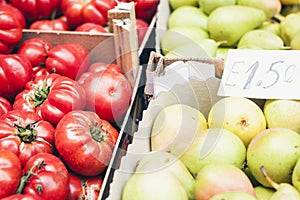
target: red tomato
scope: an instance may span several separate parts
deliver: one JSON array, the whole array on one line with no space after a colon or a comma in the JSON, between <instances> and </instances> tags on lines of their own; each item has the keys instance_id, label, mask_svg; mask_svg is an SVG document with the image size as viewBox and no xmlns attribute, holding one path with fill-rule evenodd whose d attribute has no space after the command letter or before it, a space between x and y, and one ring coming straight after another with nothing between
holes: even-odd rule
<instances>
[{"instance_id":1,"label":"red tomato","mask_svg":"<svg viewBox=\"0 0 300 200\"><path fill-rule=\"evenodd\" d=\"M91 72L93 73L105 70L111 70L119 73L124 74L124 73L120 67L116 64L112 63L108 64L101 62L95 62L97 63L93 63L88 69L87 72Z\"/></svg>"},{"instance_id":2,"label":"red tomato","mask_svg":"<svg viewBox=\"0 0 300 200\"><path fill-rule=\"evenodd\" d=\"M0 150L7 150L12 152L16 154L19 158L21 162L22 167L25 165L29 158L38 153L44 152L47 153L53 153L54 147L54 134L55 130L53 126L48 122L40 118L36 113L25 111L13 110L5 114L0 117L0 126L1 130L3 130L0 134Z\"/></svg>"},{"instance_id":3,"label":"red tomato","mask_svg":"<svg viewBox=\"0 0 300 200\"><path fill-rule=\"evenodd\" d=\"M54 47L48 52L48 56L45 63L46 65L47 70L51 73L56 73L61 75L66 76L74 80L87 70L87 69L90 64L89 52L88 51L85 47L79 44L73 43L65 43L67 44L58 45Z\"/></svg>"},{"instance_id":4,"label":"red tomato","mask_svg":"<svg viewBox=\"0 0 300 200\"><path fill-rule=\"evenodd\" d=\"M58 124L55 133L55 145L58 152L61 157L69 168L80 175L89 176L94 176L98 175L104 171L110 162L112 156L112 152L117 140L118 132L110 123L105 120L99 118L99 117L96 113L88 111L73 111L65 115Z\"/></svg>"},{"instance_id":5,"label":"red tomato","mask_svg":"<svg viewBox=\"0 0 300 200\"><path fill-rule=\"evenodd\" d=\"M45 65L45 61L48 55L49 50L52 48L52 44L44 39L40 38L33 38L31 39L30 39L23 41L18 49L17 53L25 56L28 58L33 68L34 67L41 65Z\"/></svg>"},{"instance_id":6,"label":"red tomato","mask_svg":"<svg viewBox=\"0 0 300 200\"><path fill-rule=\"evenodd\" d=\"M11 195L5 198L1 199L2 200L39 200L39 198L35 196L28 194L14 194L12 195Z\"/></svg>"},{"instance_id":7,"label":"red tomato","mask_svg":"<svg viewBox=\"0 0 300 200\"><path fill-rule=\"evenodd\" d=\"M65 16L61 16L63 17L52 19L47 19L37 20L32 23L29 27L29 29L40 30L53 31L51 30L64 31L69 31L68 23L67 22L65 18Z\"/></svg>"},{"instance_id":8,"label":"red tomato","mask_svg":"<svg viewBox=\"0 0 300 200\"><path fill-rule=\"evenodd\" d=\"M136 19L136 25L138 40L138 44L141 45L146 34L149 26L147 22L141 19Z\"/></svg>"},{"instance_id":9,"label":"red tomato","mask_svg":"<svg viewBox=\"0 0 300 200\"><path fill-rule=\"evenodd\" d=\"M40 19L45 19L50 18L53 13L54 12L58 12L60 8L60 4L61 0L10 0L10 4L19 9L23 14L28 21L34 21Z\"/></svg>"},{"instance_id":10,"label":"red tomato","mask_svg":"<svg viewBox=\"0 0 300 200\"><path fill-rule=\"evenodd\" d=\"M85 23L84 23L78 26L75 30L76 31L86 32L95 33L107 33L108 31L101 25L93 23L87 22Z\"/></svg>"},{"instance_id":11,"label":"red tomato","mask_svg":"<svg viewBox=\"0 0 300 200\"><path fill-rule=\"evenodd\" d=\"M0 3L1 4L0 6L0 10L2 11L7 10L11 11L15 14L19 21L22 27L22 28L26 28L26 20L22 12L17 8L13 6L12 5L5 2L6 3Z\"/></svg>"},{"instance_id":12,"label":"red tomato","mask_svg":"<svg viewBox=\"0 0 300 200\"><path fill-rule=\"evenodd\" d=\"M72 28L75 28L82 24L86 22L90 22L101 25L106 25L108 20L108 11L116 6L116 1L112 0L93 0L89 1L81 0L62 0L61 5L62 11L67 18L67 20L69 24Z\"/></svg>"},{"instance_id":13,"label":"red tomato","mask_svg":"<svg viewBox=\"0 0 300 200\"><path fill-rule=\"evenodd\" d=\"M7 98L9 100L13 100L15 96L16 95L25 88L26 83L31 80L32 76L32 66L29 60L24 56L16 54L10 54L6 55L0 55L0 96Z\"/></svg>"},{"instance_id":14,"label":"red tomato","mask_svg":"<svg viewBox=\"0 0 300 200\"><path fill-rule=\"evenodd\" d=\"M87 99L87 103L86 108L91 111L95 111L100 117L100 118L105 119L111 122L116 122L121 120L128 109L131 101L132 92L132 88L130 83L126 77L123 74L115 72L111 70L105 70L95 73L91 73L84 81L82 85L85 90Z\"/></svg>"},{"instance_id":15,"label":"red tomato","mask_svg":"<svg viewBox=\"0 0 300 200\"><path fill-rule=\"evenodd\" d=\"M0 10L0 54L7 54L11 53L17 44L22 38L22 30L23 28L19 20L16 15L12 11L8 10Z\"/></svg>"},{"instance_id":16,"label":"red tomato","mask_svg":"<svg viewBox=\"0 0 300 200\"><path fill-rule=\"evenodd\" d=\"M84 89L78 84L73 80L67 77L56 74L48 74L50 75L36 77L35 80L28 82L25 89L20 93L16 97L13 106L14 109L21 110L25 110L34 112L38 113L41 118L51 123L55 126L62 117L67 113L73 110L81 110L85 107L86 101L86 97Z\"/></svg>"},{"instance_id":17,"label":"red tomato","mask_svg":"<svg viewBox=\"0 0 300 200\"><path fill-rule=\"evenodd\" d=\"M0 197L1 199L15 193L18 187L21 177L22 173L21 164L19 158L13 153L9 151L0 151Z\"/></svg>"},{"instance_id":18,"label":"red tomato","mask_svg":"<svg viewBox=\"0 0 300 200\"><path fill-rule=\"evenodd\" d=\"M11 110L12 110L12 106L10 102L5 98L4 97L0 97L0 117L4 114Z\"/></svg>"},{"instance_id":19,"label":"red tomato","mask_svg":"<svg viewBox=\"0 0 300 200\"><path fill-rule=\"evenodd\" d=\"M136 14L136 18L142 19L149 23L152 19L157 10L157 5L158 7L159 0L134 0L132 1L136 2L135 8Z\"/></svg>"},{"instance_id":20,"label":"red tomato","mask_svg":"<svg viewBox=\"0 0 300 200\"><path fill-rule=\"evenodd\" d=\"M103 182L103 178L100 176L93 177L79 176L72 173L71 175L70 173L69 190L70 192L68 196L67 200L76 200L80 199L85 200L97 200L99 195L100 190Z\"/></svg>"},{"instance_id":21,"label":"red tomato","mask_svg":"<svg viewBox=\"0 0 300 200\"><path fill-rule=\"evenodd\" d=\"M37 67L33 67L33 79L38 76L43 76L48 75L50 74L46 68L42 66L35 66Z\"/></svg>"},{"instance_id":22,"label":"red tomato","mask_svg":"<svg viewBox=\"0 0 300 200\"><path fill-rule=\"evenodd\" d=\"M24 169L24 173L23 178L25 175L24 185L21 185L18 189L21 193L34 195L40 199L47 200L59 199L60 200L66 199L69 193L69 174L65 165L59 158L52 154L46 153L39 153L30 158L26 164Z\"/></svg>"}]
</instances>

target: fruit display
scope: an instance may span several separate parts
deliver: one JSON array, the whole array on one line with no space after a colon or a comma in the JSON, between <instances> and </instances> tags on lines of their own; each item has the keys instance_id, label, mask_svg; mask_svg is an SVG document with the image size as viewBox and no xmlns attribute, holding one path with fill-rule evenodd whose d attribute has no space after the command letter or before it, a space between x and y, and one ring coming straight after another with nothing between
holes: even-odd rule
<instances>
[{"instance_id":1,"label":"fruit display","mask_svg":"<svg viewBox=\"0 0 300 200\"><path fill-rule=\"evenodd\" d=\"M299 199L300 192L299 187L300 139L299 130L296 124L300 123L297 113L297 100L279 99L267 99L262 102L243 97L218 97L216 88L220 83L220 79L212 77L206 81L191 80L185 84L179 84L174 86L168 91L160 93L155 99L151 100L143 114L143 118L132 143L128 148L127 156L122 159L121 168L115 175L114 181L117 181L111 191L112 199L186 199L209 200L216 199L227 200L256 200ZM203 106L210 109L202 109ZM125 167L131 164L131 167ZM287 112L292 107L293 109Z\"/></svg>"},{"instance_id":2,"label":"fruit display","mask_svg":"<svg viewBox=\"0 0 300 200\"><path fill-rule=\"evenodd\" d=\"M252 49L275 50L295 50L299 49L299 38L297 32L300 28L299 21L300 2L296 0L295 1L273 0L228 0L224 1L218 0L186 0L182 1L176 0L170 0L162 2L159 9L168 9L170 13L169 15L162 14L158 16L158 38L155 43L159 44L161 53L168 58L195 58L208 57L226 59L226 52L230 49Z\"/></svg>"},{"instance_id":3,"label":"fruit display","mask_svg":"<svg viewBox=\"0 0 300 200\"><path fill-rule=\"evenodd\" d=\"M0 199L24 199L95 200L103 198L101 191L106 182L106 178L119 143L119 138L123 136L123 128L129 117L125 116L132 106L135 96L135 79L129 79L129 71L123 71L137 66L123 66L123 62L118 62L116 56L117 45L112 44L115 34L108 31L108 12L117 5L117 1L112 0L90 1L43 1L38 0L30 2L16 1L0 1L1 30L0 49L0 158ZM139 34L133 35L136 40L142 43L151 18L145 15L144 19L138 19ZM84 20L71 19L77 14L82 16L77 7L82 6L86 15ZM97 7L99 16L100 11L104 18L99 18L93 13ZM103 42L96 51L92 46ZM138 68L136 72L136 79L141 75ZM95 18L102 21L89 21ZM149 13L153 17L155 10ZM131 46L126 48L130 50Z\"/></svg>"}]
</instances>

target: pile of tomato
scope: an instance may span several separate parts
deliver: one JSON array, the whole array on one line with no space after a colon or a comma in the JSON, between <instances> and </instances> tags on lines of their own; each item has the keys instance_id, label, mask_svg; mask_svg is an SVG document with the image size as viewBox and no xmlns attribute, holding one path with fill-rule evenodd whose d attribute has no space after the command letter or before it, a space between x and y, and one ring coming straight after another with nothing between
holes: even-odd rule
<instances>
[{"instance_id":1,"label":"pile of tomato","mask_svg":"<svg viewBox=\"0 0 300 200\"><path fill-rule=\"evenodd\" d=\"M57 199L86 199L90 200L97 199L101 188L104 174L111 159L119 134L118 122L122 122L132 100L132 86L120 66L113 63L91 62L88 50L79 44L69 42L65 44L53 46L50 42L40 38L35 38L22 41L22 29L27 28L45 30L66 30L93 31L106 32L105 26L107 22L107 12L116 5L116 0L36 0L32 1L14 0L6 1L0 0L0 199L6 200ZM139 0L135 3L143 10L157 5L158 1ZM154 12L143 16L146 22L153 16Z\"/></svg>"}]
</instances>

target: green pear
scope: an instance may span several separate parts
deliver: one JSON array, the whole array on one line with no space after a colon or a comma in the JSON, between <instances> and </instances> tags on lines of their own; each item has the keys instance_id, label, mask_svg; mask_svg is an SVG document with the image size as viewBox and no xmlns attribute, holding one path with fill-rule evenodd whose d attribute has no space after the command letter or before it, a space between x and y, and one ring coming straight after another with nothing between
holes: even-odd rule
<instances>
[{"instance_id":1,"label":"green pear","mask_svg":"<svg viewBox=\"0 0 300 200\"><path fill-rule=\"evenodd\" d=\"M202 168L197 174L196 178L195 189L195 199L207 200L211 200L212 197L218 194L225 192L241 192L246 193L255 197L254 189L250 181L243 171L239 168L233 165L224 163L211 163Z\"/></svg>"},{"instance_id":2,"label":"green pear","mask_svg":"<svg viewBox=\"0 0 300 200\"><path fill-rule=\"evenodd\" d=\"M162 52L164 55L166 54L173 49L179 46L187 43L196 42L209 37L208 32L201 28L197 27L174 27L176 28L169 29L164 33L161 40L161 44Z\"/></svg>"},{"instance_id":3,"label":"green pear","mask_svg":"<svg viewBox=\"0 0 300 200\"><path fill-rule=\"evenodd\" d=\"M258 28L258 29L270 31L275 34L279 36L280 36L280 23L278 21L272 20L267 20L259 27Z\"/></svg>"},{"instance_id":4,"label":"green pear","mask_svg":"<svg viewBox=\"0 0 300 200\"><path fill-rule=\"evenodd\" d=\"M259 133L266 128L266 123L264 115L260 107L255 103L253 101L243 97L226 97L221 99L213 105L209 113L208 118L208 124L209 128L223 128L228 130L237 135L244 143L247 148L250 141Z\"/></svg>"},{"instance_id":5,"label":"green pear","mask_svg":"<svg viewBox=\"0 0 300 200\"><path fill-rule=\"evenodd\" d=\"M214 10L208 17L207 25L209 34L210 34L210 38L216 41L227 41L227 43L221 45L223 46L232 46L236 45L239 40L245 33L258 27L262 25L262 24L266 19L265 13L263 11L253 7L237 5L230 6L226 6L220 7Z\"/></svg>"},{"instance_id":6,"label":"green pear","mask_svg":"<svg viewBox=\"0 0 300 200\"><path fill-rule=\"evenodd\" d=\"M264 166L261 166L261 171L265 178L272 187L276 190L270 198L269 200L286 200L284 199L293 200L299 200L300 198L300 194L298 190L290 184L288 183L281 183L279 184L272 180L269 176Z\"/></svg>"},{"instance_id":7,"label":"green pear","mask_svg":"<svg viewBox=\"0 0 300 200\"><path fill-rule=\"evenodd\" d=\"M198 0L168 0L169 2L169 4L174 11L176 9L183 6L193 6L197 7L198 5Z\"/></svg>"},{"instance_id":8,"label":"green pear","mask_svg":"<svg viewBox=\"0 0 300 200\"><path fill-rule=\"evenodd\" d=\"M267 124L267 127L272 128L278 127L283 128L288 128L300 134L300 100L278 99L269 99L265 101L265 103L263 109Z\"/></svg>"},{"instance_id":9,"label":"green pear","mask_svg":"<svg viewBox=\"0 0 300 200\"><path fill-rule=\"evenodd\" d=\"M300 136L298 133L287 128L270 128L263 131L253 138L248 147L246 159L247 159L247 164L251 172L257 181L264 186L271 187L269 183L265 178L260 169L261 166L264 166L268 173L271 178L272 179L277 182L282 183L282 182L291 183L292 171L300 155Z\"/></svg>"},{"instance_id":10,"label":"green pear","mask_svg":"<svg viewBox=\"0 0 300 200\"><path fill-rule=\"evenodd\" d=\"M272 32L266 30L256 29L257 30L253 30L249 31L242 36L238 43L237 49L238 48L240 48L244 46L251 45L259 47L262 49L269 50L280 50L285 49L283 40L279 36Z\"/></svg>"},{"instance_id":11,"label":"green pear","mask_svg":"<svg viewBox=\"0 0 300 200\"><path fill-rule=\"evenodd\" d=\"M257 8L264 11L266 15L266 17L270 19L272 17L280 13L282 7L281 4L280 0L244 0L237 0L237 5L241 5L253 7Z\"/></svg>"},{"instance_id":12,"label":"green pear","mask_svg":"<svg viewBox=\"0 0 300 200\"><path fill-rule=\"evenodd\" d=\"M179 144L183 145L187 145L183 148L189 148L189 147L196 136L202 131L207 129L207 123L206 119L202 113L198 110L194 108L184 104L173 104L162 109L155 118L152 126L151 135L150 142L151 140L151 150L154 151L161 150L168 151L174 146Z\"/></svg>"},{"instance_id":13,"label":"green pear","mask_svg":"<svg viewBox=\"0 0 300 200\"><path fill-rule=\"evenodd\" d=\"M292 183L294 187L300 191L300 157L297 161L297 162L293 170L292 175Z\"/></svg>"},{"instance_id":14,"label":"green pear","mask_svg":"<svg viewBox=\"0 0 300 200\"><path fill-rule=\"evenodd\" d=\"M280 35L282 38L286 46L289 46L292 40L296 33L300 28L300 12L296 12L298 13L292 13L287 15L280 23Z\"/></svg>"},{"instance_id":15,"label":"green pear","mask_svg":"<svg viewBox=\"0 0 300 200\"><path fill-rule=\"evenodd\" d=\"M204 13L208 14L208 15L214 10L219 7L227 6L230 5L234 5L236 4L236 0L198 0L198 3L201 9L203 9Z\"/></svg>"},{"instance_id":16,"label":"green pear","mask_svg":"<svg viewBox=\"0 0 300 200\"><path fill-rule=\"evenodd\" d=\"M295 34L291 41L290 45L291 47L291 49L296 50L300 50L300 28Z\"/></svg>"},{"instance_id":17,"label":"green pear","mask_svg":"<svg viewBox=\"0 0 300 200\"><path fill-rule=\"evenodd\" d=\"M224 60L226 63L226 60L229 48L230 49L234 49L230 47L225 47L219 46L216 51L216 53L215 58L219 58Z\"/></svg>"},{"instance_id":18,"label":"green pear","mask_svg":"<svg viewBox=\"0 0 300 200\"><path fill-rule=\"evenodd\" d=\"M209 199L212 200L256 200L258 199L254 197L254 196L244 192L222 192L224 193L220 193L215 195L211 198Z\"/></svg>"},{"instance_id":19,"label":"green pear","mask_svg":"<svg viewBox=\"0 0 300 200\"><path fill-rule=\"evenodd\" d=\"M136 170L138 173L151 173L158 170L168 170L172 172L177 178L184 188L186 192L188 195L189 199L193 199L194 193L195 179L182 162L182 161L173 155L169 153L162 151L158 151L156 152L151 152L142 157L142 158L139 162L137 167Z\"/></svg>"},{"instance_id":20,"label":"green pear","mask_svg":"<svg viewBox=\"0 0 300 200\"><path fill-rule=\"evenodd\" d=\"M193 58L197 58L210 57L207 53L207 52L200 44L196 43L189 42L189 43L184 44L177 47L171 50L166 54L165 53L165 58L189 59Z\"/></svg>"},{"instance_id":21,"label":"green pear","mask_svg":"<svg viewBox=\"0 0 300 200\"><path fill-rule=\"evenodd\" d=\"M283 5L289 5L300 4L300 0L280 0Z\"/></svg>"},{"instance_id":22,"label":"green pear","mask_svg":"<svg viewBox=\"0 0 300 200\"><path fill-rule=\"evenodd\" d=\"M187 145L183 142L173 147L170 152L174 155L179 157L192 174L196 175L195 174L205 166L211 163L225 163L234 165L237 167L241 168L245 160L246 153L246 149L243 143L236 135L231 132L224 129L212 128L203 131L197 134L193 140L192 144L187 148L186 147Z\"/></svg>"},{"instance_id":23,"label":"green pear","mask_svg":"<svg viewBox=\"0 0 300 200\"><path fill-rule=\"evenodd\" d=\"M260 185L261 186L258 186L254 187L254 189L256 196L257 200L269 200L272 195L273 195L275 191L274 189L265 187Z\"/></svg>"},{"instance_id":24,"label":"green pear","mask_svg":"<svg viewBox=\"0 0 300 200\"><path fill-rule=\"evenodd\" d=\"M300 4L293 4L289 5L284 5L281 10L280 14L283 16L286 16L291 13L295 13L300 11Z\"/></svg>"},{"instance_id":25,"label":"green pear","mask_svg":"<svg viewBox=\"0 0 300 200\"><path fill-rule=\"evenodd\" d=\"M134 173L126 183L123 189L122 196L122 200L154 200L152 199L161 200L171 199L176 200L188 200L188 196L184 188L180 182L177 178L171 171L165 170L157 170L152 172L146 173Z\"/></svg>"},{"instance_id":26,"label":"green pear","mask_svg":"<svg viewBox=\"0 0 300 200\"><path fill-rule=\"evenodd\" d=\"M183 6L175 10L169 15L167 24L169 29L172 28L180 26L194 26L202 28L205 30L207 30L207 20L208 16L200 9L196 7L192 6Z\"/></svg>"}]
</instances>

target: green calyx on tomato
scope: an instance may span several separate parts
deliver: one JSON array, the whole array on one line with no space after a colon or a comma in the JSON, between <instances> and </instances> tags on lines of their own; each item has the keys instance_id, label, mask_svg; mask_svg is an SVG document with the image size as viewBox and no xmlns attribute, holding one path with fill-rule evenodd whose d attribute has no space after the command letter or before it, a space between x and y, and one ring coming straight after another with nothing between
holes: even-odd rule
<instances>
[{"instance_id":1,"label":"green calyx on tomato","mask_svg":"<svg viewBox=\"0 0 300 200\"><path fill-rule=\"evenodd\" d=\"M16 127L18 131L18 136L21 140L22 141L26 143L30 143L36 140L37 136L34 130L34 127L37 122L34 123L30 124L29 124L24 127L21 126L17 124L14 125L15 129Z\"/></svg>"},{"instance_id":2,"label":"green calyx on tomato","mask_svg":"<svg viewBox=\"0 0 300 200\"><path fill-rule=\"evenodd\" d=\"M47 98L50 91L50 87L46 85L46 80L44 80L43 83L42 87L37 87L35 91L34 92L33 98L32 96L31 98L34 102L34 107L37 107L41 105Z\"/></svg>"},{"instance_id":3,"label":"green calyx on tomato","mask_svg":"<svg viewBox=\"0 0 300 200\"><path fill-rule=\"evenodd\" d=\"M110 132L106 129L105 129L104 125L100 125L97 123L94 124L96 125L90 125L90 133L93 139L98 142L100 143L104 141L105 141L106 138L109 133Z\"/></svg>"}]
</instances>

